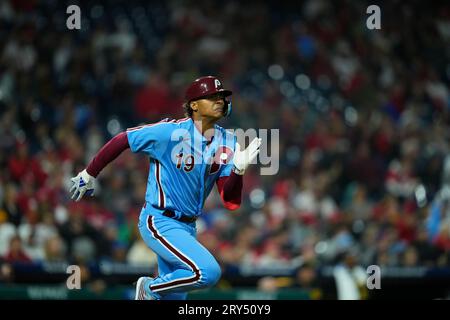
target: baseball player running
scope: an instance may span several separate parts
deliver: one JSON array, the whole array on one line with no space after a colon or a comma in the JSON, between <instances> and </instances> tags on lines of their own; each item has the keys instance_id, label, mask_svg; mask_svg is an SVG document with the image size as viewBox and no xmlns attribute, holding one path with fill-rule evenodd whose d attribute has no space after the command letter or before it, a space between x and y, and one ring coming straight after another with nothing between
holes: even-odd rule
<instances>
[{"instance_id":1,"label":"baseball player running","mask_svg":"<svg viewBox=\"0 0 450 320\"><path fill-rule=\"evenodd\" d=\"M207 76L195 79L186 90L184 107L187 118L175 120L165 119L159 122L129 129L115 136L101 148L85 169L72 178L73 185L70 191L74 200L78 201L85 195L93 195L96 178L103 168L129 147L134 153L143 152L148 156L150 164L145 201L138 222L140 233L145 242L158 255L158 274L157 278L139 277L136 286L135 300L186 299L188 291L213 286L221 277L221 269L214 257L196 238L196 219L201 214L204 203L215 183L217 187L224 205L228 210L236 210L241 205L242 177L249 165L258 155L262 139L255 138L245 150L241 149L234 135L216 124L222 117L230 115L232 106L228 98L233 92L224 89L217 77Z\"/></svg>"}]
</instances>

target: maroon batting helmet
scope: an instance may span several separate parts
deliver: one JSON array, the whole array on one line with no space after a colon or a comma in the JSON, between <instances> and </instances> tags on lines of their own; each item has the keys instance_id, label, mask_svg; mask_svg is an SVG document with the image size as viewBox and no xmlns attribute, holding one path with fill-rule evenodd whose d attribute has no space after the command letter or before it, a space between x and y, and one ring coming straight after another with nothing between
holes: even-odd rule
<instances>
[{"instance_id":1,"label":"maroon batting helmet","mask_svg":"<svg viewBox=\"0 0 450 320\"><path fill-rule=\"evenodd\" d=\"M213 76L205 76L197 79L193 81L187 89L185 94L185 98L187 102L199 99L206 96L218 93L223 93L223 96L226 97L232 95L232 91L223 89L222 82Z\"/></svg>"}]
</instances>

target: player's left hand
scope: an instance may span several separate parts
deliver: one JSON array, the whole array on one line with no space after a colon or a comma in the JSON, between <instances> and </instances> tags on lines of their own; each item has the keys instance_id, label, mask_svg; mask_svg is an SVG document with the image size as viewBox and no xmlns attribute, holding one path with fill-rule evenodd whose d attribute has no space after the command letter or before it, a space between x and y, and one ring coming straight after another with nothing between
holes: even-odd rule
<instances>
[{"instance_id":1,"label":"player's left hand","mask_svg":"<svg viewBox=\"0 0 450 320\"><path fill-rule=\"evenodd\" d=\"M238 142L236 142L236 146L233 158L234 168L235 168L234 172L239 175L243 175L248 167L254 160L259 153L262 140L261 138L254 138L254 139L245 150L241 150L241 148Z\"/></svg>"},{"instance_id":2,"label":"player's left hand","mask_svg":"<svg viewBox=\"0 0 450 320\"><path fill-rule=\"evenodd\" d=\"M79 201L85 194L93 196L94 190L94 186L95 178L88 174L85 168L84 170L79 173L74 177L70 179L74 183L70 190L71 195L72 193L71 199L76 200L74 201Z\"/></svg>"}]
</instances>

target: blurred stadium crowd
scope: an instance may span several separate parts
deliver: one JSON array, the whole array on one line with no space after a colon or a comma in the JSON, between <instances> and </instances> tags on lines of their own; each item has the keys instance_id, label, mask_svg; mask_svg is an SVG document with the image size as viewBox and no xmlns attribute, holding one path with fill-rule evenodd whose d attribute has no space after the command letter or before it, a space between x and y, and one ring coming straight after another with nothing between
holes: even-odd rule
<instances>
[{"instance_id":1,"label":"blurred stadium crowd","mask_svg":"<svg viewBox=\"0 0 450 320\"><path fill-rule=\"evenodd\" d=\"M183 118L182 102L185 85L200 75L217 75L233 92L233 116L219 123L227 128L255 128L280 129L280 170L276 176L261 176L256 165L244 179L244 205L237 212L225 212L215 191L208 199L198 224L198 237L224 267L280 269L307 265L315 267L352 260L359 265L402 266L448 266L450 262L450 160L449 156L450 111L450 7L428 3L391 1L382 4L382 30L367 30L365 23L367 2L307 0L301 4L282 5L278 3L200 1L128 2L81 2L81 30L67 30L65 10L69 2L50 0L11 0L0 2L0 253L3 262L63 261L78 262L112 261L155 266L155 257L140 239L136 225L144 197L147 177L147 159L125 152L99 175L99 195L76 204L69 199L70 177L81 171L103 144L121 130L168 117Z\"/></svg>"}]
</instances>

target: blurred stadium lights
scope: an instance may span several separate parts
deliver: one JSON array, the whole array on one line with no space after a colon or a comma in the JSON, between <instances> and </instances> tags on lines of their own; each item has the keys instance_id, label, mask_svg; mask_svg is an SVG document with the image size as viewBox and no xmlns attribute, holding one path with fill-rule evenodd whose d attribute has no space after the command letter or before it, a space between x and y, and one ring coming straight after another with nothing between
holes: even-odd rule
<instances>
[{"instance_id":1,"label":"blurred stadium lights","mask_svg":"<svg viewBox=\"0 0 450 320\"><path fill-rule=\"evenodd\" d=\"M311 84L310 80L308 76L304 74L300 74L296 76L295 80L296 86L300 89L304 90L308 90L309 89Z\"/></svg>"},{"instance_id":2,"label":"blurred stadium lights","mask_svg":"<svg viewBox=\"0 0 450 320\"><path fill-rule=\"evenodd\" d=\"M421 184L416 188L415 192L415 196L417 203L417 205L421 208L425 207L427 203L427 201L426 190L423 184Z\"/></svg>"},{"instance_id":3,"label":"blurred stadium lights","mask_svg":"<svg viewBox=\"0 0 450 320\"><path fill-rule=\"evenodd\" d=\"M262 208L264 206L266 199L265 191L259 188L256 188L252 190L249 195L250 203L253 208L258 209Z\"/></svg>"},{"instance_id":4,"label":"blurred stadium lights","mask_svg":"<svg viewBox=\"0 0 450 320\"><path fill-rule=\"evenodd\" d=\"M308 101L308 103L313 104L315 104L316 103L319 96L319 94L317 90L313 89L309 89L306 93Z\"/></svg>"},{"instance_id":5,"label":"blurred stadium lights","mask_svg":"<svg viewBox=\"0 0 450 320\"><path fill-rule=\"evenodd\" d=\"M347 106L345 109L344 113L345 123L350 126L355 126L358 120L358 113L356 109L351 106Z\"/></svg>"},{"instance_id":6,"label":"blurred stadium lights","mask_svg":"<svg viewBox=\"0 0 450 320\"><path fill-rule=\"evenodd\" d=\"M292 98L296 93L296 91L294 85L290 82L286 80L280 84L280 92L285 96L289 98Z\"/></svg>"},{"instance_id":7,"label":"blurred stadium lights","mask_svg":"<svg viewBox=\"0 0 450 320\"><path fill-rule=\"evenodd\" d=\"M328 245L326 241L320 241L315 245L314 249L316 253L316 254L321 255L325 254L328 249Z\"/></svg>"},{"instance_id":8,"label":"blurred stadium lights","mask_svg":"<svg viewBox=\"0 0 450 320\"><path fill-rule=\"evenodd\" d=\"M328 99L325 98L321 95L320 95L317 100L316 103L316 107L320 112L325 113L329 111L329 103Z\"/></svg>"},{"instance_id":9,"label":"blurred stadium lights","mask_svg":"<svg viewBox=\"0 0 450 320\"><path fill-rule=\"evenodd\" d=\"M31 116L31 120L34 122L38 122L41 116L41 112L39 108L37 106L33 106L30 116Z\"/></svg>"},{"instance_id":10,"label":"blurred stadium lights","mask_svg":"<svg viewBox=\"0 0 450 320\"><path fill-rule=\"evenodd\" d=\"M268 67L268 75L274 80L281 80L284 76L284 71L282 67L283 66L277 65L279 64L275 64Z\"/></svg>"},{"instance_id":11,"label":"blurred stadium lights","mask_svg":"<svg viewBox=\"0 0 450 320\"><path fill-rule=\"evenodd\" d=\"M22 143L24 143L27 139L25 132L21 129L19 129L19 130L15 132L15 137L17 141L17 142Z\"/></svg>"},{"instance_id":12,"label":"blurred stadium lights","mask_svg":"<svg viewBox=\"0 0 450 320\"><path fill-rule=\"evenodd\" d=\"M118 119L116 118L112 118L112 119L108 121L107 126L108 133L113 136L117 134L121 131L121 125Z\"/></svg>"}]
</instances>

